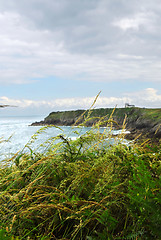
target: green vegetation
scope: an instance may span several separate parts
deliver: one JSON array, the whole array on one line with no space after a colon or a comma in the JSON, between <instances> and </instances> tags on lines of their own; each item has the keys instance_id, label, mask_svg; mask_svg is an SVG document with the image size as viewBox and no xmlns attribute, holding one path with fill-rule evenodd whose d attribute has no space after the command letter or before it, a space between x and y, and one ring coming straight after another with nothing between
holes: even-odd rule
<instances>
[{"instance_id":1,"label":"green vegetation","mask_svg":"<svg viewBox=\"0 0 161 240\"><path fill-rule=\"evenodd\" d=\"M154 120L160 120L161 118L161 109L147 109L143 112L145 112L145 115L153 119Z\"/></svg>"},{"instance_id":2,"label":"green vegetation","mask_svg":"<svg viewBox=\"0 0 161 240\"><path fill-rule=\"evenodd\" d=\"M110 117L112 113L113 118L118 124L121 128L126 115L127 117L127 128L132 129L144 129L146 133L150 131L152 137L157 129L157 127L160 133L158 134L160 139L161 133L161 109L149 109L133 107L131 108L116 108L113 113L113 108L105 108L95 109L87 111L81 110L71 111L53 112L48 115L44 120L38 123L33 123L33 125L48 125L52 124L61 126L62 125L78 125L82 123L87 125L85 126L91 126L95 124L100 118L104 118L106 120L104 125L104 122L102 122L102 126L105 126L107 120L110 118ZM90 111L90 118L88 118L89 113ZM86 124L85 122L86 119Z\"/></svg>"},{"instance_id":3,"label":"green vegetation","mask_svg":"<svg viewBox=\"0 0 161 240\"><path fill-rule=\"evenodd\" d=\"M161 109L150 109L133 107L131 108L116 108L114 112L113 117L119 119L124 120L125 115L129 116L130 118L134 120L139 117L141 116L144 118L156 120L161 120ZM61 120L74 119L80 117L82 113L84 113L84 110L77 110L75 111L71 111L53 112L48 115L45 119L46 122L50 121ZM90 114L91 117L101 117L105 116L109 117L113 111L113 109L111 108L100 108L98 109L93 109L91 113ZM84 117L82 120L88 115L88 113L87 111L84 115Z\"/></svg>"},{"instance_id":4,"label":"green vegetation","mask_svg":"<svg viewBox=\"0 0 161 240\"><path fill-rule=\"evenodd\" d=\"M123 123L126 116L126 128L131 131L131 136L129 137L133 140L136 136L141 134L141 137L149 138L153 138L154 142L161 138L161 109L149 109L133 107L130 108L117 108L114 110L110 108L103 108L84 111L84 110L69 111L55 112L50 113L43 121L34 123L31 125L54 125L63 126L61 125L69 126L78 125L82 124L88 126L92 126L96 124L100 119L104 119L101 126L106 126L107 119L110 119L111 114L116 123L114 127L122 128Z\"/></svg>"},{"instance_id":5,"label":"green vegetation","mask_svg":"<svg viewBox=\"0 0 161 240\"><path fill-rule=\"evenodd\" d=\"M161 145L151 147L148 142L138 145L134 143L127 145L122 144L123 132L118 138L114 139L112 144L112 135L110 131L105 129L104 133L100 135L99 126L105 121L105 117L101 117L99 122L94 125L86 134L80 136L74 127L73 131L78 134L78 138L73 141L62 134L44 143L44 152L34 151L31 147L29 142L26 146L30 152L28 153L20 152L16 154L10 159L1 162L0 173L0 239L25 239L86 240L108 240L119 239L142 240L161 239L161 196L160 192L161 186L160 176L161 170ZM107 127L112 127L113 120L111 115L106 123ZM46 127L37 133L31 140L32 142ZM87 114L87 120L88 120L91 116Z\"/></svg>"},{"instance_id":6,"label":"green vegetation","mask_svg":"<svg viewBox=\"0 0 161 240\"><path fill-rule=\"evenodd\" d=\"M44 121L48 123L52 122L53 121L59 120L60 121L71 120L71 119L76 121L79 117L81 122L85 122L84 121L88 115L88 111L85 112L85 110L78 110L74 111L70 111L54 112L50 113L45 119ZM100 118L106 116L108 119L111 114L112 114L113 110L112 108L102 108L98 109L93 109L90 113L90 117L93 118ZM124 120L125 114L131 113L131 108L116 108L114 114L114 116L123 118ZM80 117L83 113L83 115L80 119Z\"/></svg>"}]
</instances>

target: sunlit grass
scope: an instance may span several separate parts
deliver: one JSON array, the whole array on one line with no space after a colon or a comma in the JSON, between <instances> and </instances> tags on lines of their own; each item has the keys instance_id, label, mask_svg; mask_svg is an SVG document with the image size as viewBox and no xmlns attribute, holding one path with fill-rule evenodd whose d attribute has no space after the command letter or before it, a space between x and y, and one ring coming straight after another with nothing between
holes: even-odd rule
<instances>
[{"instance_id":1,"label":"sunlit grass","mask_svg":"<svg viewBox=\"0 0 161 240\"><path fill-rule=\"evenodd\" d=\"M78 138L75 140L71 140L62 133L56 137L52 138L44 143L44 150L40 152L31 148L31 144L47 127L43 128L36 133L25 147L31 151L27 152L21 150L10 159L5 160L1 165L0 172L0 239L63 239L82 240L86 239L90 240L119 239L161 239L161 234L160 230L161 222L161 198L160 191L161 183L160 179L161 165L161 158L160 145L152 147L146 143L138 145L134 143L127 145L120 143L124 136L123 132L113 140L112 130L113 122L113 116L112 113L108 119L102 117L89 131L82 135L77 132ZM102 135L100 132L100 127L104 121L107 127ZM91 118L89 113L85 122ZM125 121L122 128L125 129ZM76 132L76 128L72 129Z\"/></svg>"}]
</instances>

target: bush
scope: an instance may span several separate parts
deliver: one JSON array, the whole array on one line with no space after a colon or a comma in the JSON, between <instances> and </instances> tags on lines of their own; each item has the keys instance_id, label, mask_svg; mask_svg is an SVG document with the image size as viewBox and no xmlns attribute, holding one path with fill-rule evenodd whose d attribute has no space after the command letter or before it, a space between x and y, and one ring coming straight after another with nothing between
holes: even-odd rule
<instances>
[{"instance_id":1,"label":"bush","mask_svg":"<svg viewBox=\"0 0 161 240\"><path fill-rule=\"evenodd\" d=\"M1 180L0 185L0 223L3 229L8 228L9 233L22 239L86 239L91 240L100 239L161 239L160 229L161 223L160 171L161 167L160 164L161 160L160 147L154 150L147 146L142 147L135 144L127 145L121 144L119 139L115 143L111 145L111 133L107 131L100 135L99 125L95 125L90 131L73 141L62 135L60 135L46 143L45 151L41 153L35 152L30 148L30 153L18 153L11 159L1 166L0 173Z\"/></svg>"}]
</instances>

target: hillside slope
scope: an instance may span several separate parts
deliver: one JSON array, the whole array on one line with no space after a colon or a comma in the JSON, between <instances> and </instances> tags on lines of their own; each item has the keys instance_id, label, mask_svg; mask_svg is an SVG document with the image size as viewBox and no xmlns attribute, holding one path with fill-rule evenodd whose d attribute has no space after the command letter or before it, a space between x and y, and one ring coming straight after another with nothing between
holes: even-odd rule
<instances>
[{"instance_id":1,"label":"hillside slope","mask_svg":"<svg viewBox=\"0 0 161 240\"><path fill-rule=\"evenodd\" d=\"M150 137L161 138L161 109L156 109L134 108L117 108L114 110L111 108L102 108L98 109L93 109L90 113L90 115L88 119L85 123L86 126L91 126L98 121L99 118L104 117L105 117L104 120L107 120L111 118L117 122L119 127L121 128L125 118L125 116L127 116L126 121L126 129L131 131L133 135L140 133L141 133L148 136L146 137ZM53 112L48 115L43 121L34 123L31 125L57 125L62 126L62 125L66 126L77 125L83 122L87 118L89 111L88 111L82 116L85 110L78 110L74 111L63 111ZM102 126L106 126L106 122L105 124L102 124Z\"/></svg>"}]
</instances>

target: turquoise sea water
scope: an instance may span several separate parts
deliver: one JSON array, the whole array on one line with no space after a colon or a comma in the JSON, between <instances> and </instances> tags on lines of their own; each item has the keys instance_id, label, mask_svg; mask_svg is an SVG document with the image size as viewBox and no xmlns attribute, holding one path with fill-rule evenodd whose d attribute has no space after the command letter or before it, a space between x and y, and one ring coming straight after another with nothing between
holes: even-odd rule
<instances>
[{"instance_id":1,"label":"turquoise sea water","mask_svg":"<svg viewBox=\"0 0 161 240\"><path fill-rule=\"evenodd\" d=\"M30 126L30 124L36 121L38 121L43 120L44 116L36 116L38 117L32 116L23 117L19 116L21 117L0 117L0 159L12 156L12 154L23 149L26 144L30 141L32 136L42 127L39 126ZM68 126L63 126L59 128L61 129L52 127L53 128L46 129L46 131L40 134L37 139L32 145L33 150L34 149L42 143L43 143L48 139L52 137L54 137L60 134L64 135L74 140L77 136L74 132L74 130L77 130L80 134L80 135L85 133L85 132L90 130L90 128L89 127L79 128L74 128L74 129ZM114 135L118 133L118 131L114 131ZM100 131L104 132L104 127Z\"/></svg>"}]
</instances>

